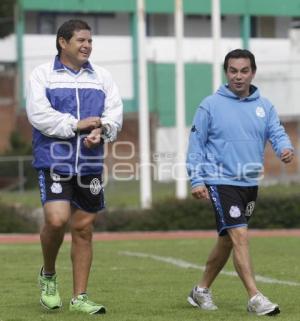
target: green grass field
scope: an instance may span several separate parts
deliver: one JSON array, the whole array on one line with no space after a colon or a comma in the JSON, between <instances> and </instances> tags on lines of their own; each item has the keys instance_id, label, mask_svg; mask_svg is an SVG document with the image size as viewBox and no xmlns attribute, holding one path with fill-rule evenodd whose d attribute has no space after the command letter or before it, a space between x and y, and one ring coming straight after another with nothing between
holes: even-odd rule
<instances>
[{"instance_id":1,"label":"green grass field","mask_svg":"<svg viewBox=\"0 0 300 321\"><path fill-rule=\"evenodd\" d=\"M65 243L60 252L57 267L61 295L63 299L64 307L62 311L53 313L45 312L39 305L39 291L37 285L37 275L41 262L40 244L0 245L1 269L0 282L1 286L0 321L76 321L101 319L109 321L226 321L259 320L266 318L249 315L246 311L247 296L244 289L238 278L234 276L220 275L212 288L216 303L219 307L219 311L207 312L189 306L186 300L186 296L202 272L194 267L184 268L156 259L169 257L198 265L204 265L208 252L214 243L213 239L183 239L179 240L110 241L94 242L94 262L90 279L89 296L107 306L109 312L105 315L92 316L70 313L67 309L72 290L69 251L70 243ZM272 284L258 282L259 288L274 301L280 304L282 313L275 319L285 321L300 321L299 299L300 295L300 271L299 238L286 237L284 238L252 238L251 243L251 251L256 274L280 281L290 281L297 282L299 286L294 286L276 283ZM127 256L123 252L150 254L159 258ZM224 270L233 271L231 260Z\"/></svg>"}]
</instances>

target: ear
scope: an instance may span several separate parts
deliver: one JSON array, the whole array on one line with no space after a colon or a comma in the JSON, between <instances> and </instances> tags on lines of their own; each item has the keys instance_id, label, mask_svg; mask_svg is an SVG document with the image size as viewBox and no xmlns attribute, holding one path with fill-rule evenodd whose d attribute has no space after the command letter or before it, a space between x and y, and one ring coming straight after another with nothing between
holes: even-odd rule
<instances>
[{"instance_id":1,"label":"ear","mask_svg":"<svg viewBox=\"0 0 300 321\"><path fill-rule=\"evenodd\" d=\"M65 49L67 44L66 38L65 40L63 37L59 37L58 42L59 40L59 44L62 49Z\"/></svg>"}]
</instances>

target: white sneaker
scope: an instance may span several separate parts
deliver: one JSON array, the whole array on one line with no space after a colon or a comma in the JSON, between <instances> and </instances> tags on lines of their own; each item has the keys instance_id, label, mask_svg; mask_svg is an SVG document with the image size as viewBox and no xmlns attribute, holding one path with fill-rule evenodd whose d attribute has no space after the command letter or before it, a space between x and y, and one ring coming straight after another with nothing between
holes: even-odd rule
<instances>
[{"instance_id":1,"label":"white sneaker","mask_svg":"<svg viewBox=\"0 0 300 321\"><path fill-rule=\"evenodd\" d=\"M259 316L266 315L275 315L281 312L280 311L278 304L272 303L269 299L259 292L248 301L248 305L247 308L248 312L255 313Z\"/></svg>"},{"instance_id":2,"label":"white sneaker","mask_svg":"<svg viewBox=\"0 0 300 321\"><path fill-rule=\"evenodd\" d=\"M191 291L187 299L187 300L192 306L202 308L200 309L207 310L216 310L219 308L214 304L211 293L208 288L198 288L196 285Z\"/></svg>"}]
</instances>

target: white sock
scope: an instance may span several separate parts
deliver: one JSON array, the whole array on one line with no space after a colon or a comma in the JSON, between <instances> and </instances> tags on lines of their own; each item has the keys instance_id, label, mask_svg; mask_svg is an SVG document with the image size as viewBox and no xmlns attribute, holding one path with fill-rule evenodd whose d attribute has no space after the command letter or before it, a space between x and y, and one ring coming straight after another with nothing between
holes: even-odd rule
<instances>
[{"instance_id":1,"label":"white sock","mask_svg":"<svg viewBox=\"0 0 300 321\"><path fill-rule=\"evenodd\" d=\"M206 288L201 287L197 286L196 289L197 292L204 292L205 289L208 289Z\"/></svg>"}]
</instances>

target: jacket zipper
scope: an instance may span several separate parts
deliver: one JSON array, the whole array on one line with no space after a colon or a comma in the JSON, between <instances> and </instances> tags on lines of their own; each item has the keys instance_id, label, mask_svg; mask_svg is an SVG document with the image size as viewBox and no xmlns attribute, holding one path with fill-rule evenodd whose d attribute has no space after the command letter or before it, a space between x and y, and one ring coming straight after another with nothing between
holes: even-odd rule
<instances>
[{"instance_id":1,"label":"jacket zipper","mask_svg":"<svg viewBox=\"0 0 300 321\"><path fill-rule=\"evenodd\" d=\"M77 141L76 150L75 167L75 173L78 174L78 165L79 159L80 141L80 131L77 131ZM80 104L79 97L78 86L77 79L75 80L76 84L76 93L77 111L77 119L80 120Z\"/></svg>"}]
</instances>

